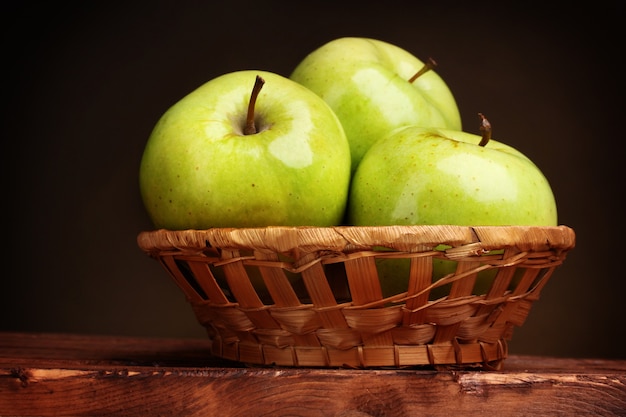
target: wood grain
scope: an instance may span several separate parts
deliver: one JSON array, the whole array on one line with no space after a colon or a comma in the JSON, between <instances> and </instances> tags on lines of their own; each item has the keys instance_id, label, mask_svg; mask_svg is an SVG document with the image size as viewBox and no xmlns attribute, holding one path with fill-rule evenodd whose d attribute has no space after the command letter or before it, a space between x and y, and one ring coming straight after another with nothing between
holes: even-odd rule
<instances>
[{"instance_id":1,"label":"wood grain","mask_svg":"<svg viewBox=\"0 0 626 417\"><path fill-rule=\"evenodd\" d=\"M150 415L169 416L404 416L413 415L446 416L452 415L483 416L487 414L523 416L547 415L556 416L583 415L616 416L626 415L626 360L550 358L523 356L511 356L505 360L504 370L492 372L456 369L332 369L253 367L208 356L208 341L196 339L182 340L48 334L0 333L0 415L39 416L146 416Z\"/></svg>"}]
</instances>

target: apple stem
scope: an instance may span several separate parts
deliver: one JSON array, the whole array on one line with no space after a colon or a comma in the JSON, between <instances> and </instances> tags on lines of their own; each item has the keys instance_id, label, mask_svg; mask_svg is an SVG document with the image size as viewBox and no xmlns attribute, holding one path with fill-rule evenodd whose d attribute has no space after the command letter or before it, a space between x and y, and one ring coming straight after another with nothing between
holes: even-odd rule
<instances>
[{"instance_id":1,"label":"apple stem","mask_svg":"<svg viewBox=\"0 0 626 417\"><path fill-rule=\"evenodd\" d=\"M409 83L413 83L416 79L425 73L431 70L437 66L436 62L433 58L429 57L427 61L421 69L417 72L409 79Z\"/></svg>"},{"instance_id":2,"label":"apple stem","mask_svg":"<svg viewBox=\"0 0 626 417\"><path fill-rule=\"evenodd\" d=\"M257 129L255 123L255 106L257 98L265 82L265 80L261 76L257 75L253 89L251 94L247 113L246 124L244 130L244 135L249 135L257 133Z\"/></svg>"},{"instance_id":3,"label":"apple stem","mask_svg":"<svg viewBox=\"0 0 626 417\"><path fill-rule=\"evenodd\" d=\"M482 134L482 138L478 145L483 147L487 145L487 144L491 138L492 129L490 123L482 113L478 113L478 115L481 120L480 130Z\"/></svg>"}]
</instances>

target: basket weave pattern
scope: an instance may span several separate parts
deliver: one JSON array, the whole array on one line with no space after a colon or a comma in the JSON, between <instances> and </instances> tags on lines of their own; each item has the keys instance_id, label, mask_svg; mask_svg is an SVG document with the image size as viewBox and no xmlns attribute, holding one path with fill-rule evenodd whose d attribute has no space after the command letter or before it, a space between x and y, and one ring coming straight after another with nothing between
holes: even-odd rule
<instances>
[{"instance_id":1,"label":"basket weave pattern","mask_svg":"<svg viewBox=\"0 0 626 417\"><path fill-rule=\"evenodd\" d=\"M543 287L574 245L574 231L567 227L415 226L341 227L281 227L171 231L161 230L141 232L138 237L139 247L162 264L186 296L199 322L205 327L212 342L212 355L251 364L309 367L347 367L470 366L498 369L507 355L507 344L515 327L522 325ZM454 268L435 280L435 261L452 263ZM402 287L389 295L390 279ZM381 270L386 261L391 267Z\"/></svg>"}]
</instances>

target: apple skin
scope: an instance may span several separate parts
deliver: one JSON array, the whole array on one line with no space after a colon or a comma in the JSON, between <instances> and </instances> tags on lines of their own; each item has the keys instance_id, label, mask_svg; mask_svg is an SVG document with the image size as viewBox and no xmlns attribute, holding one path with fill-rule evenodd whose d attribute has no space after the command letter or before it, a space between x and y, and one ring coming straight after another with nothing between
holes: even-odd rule
<instances>
[{"instance_id":1,"label":"apple skin","mask_svg":"<svg viewBox=\"0 0 626 417\"><path fill-rule=\"evenodd\" d=\"M348 209L348 223L359 226L370 225L484 225L502 226L515 225L555 226L557 222L557 208L552 190L545 176L531 160L511 146L492 140L485 146L477 146L482 137L467 132L443 129L410 126L398 129L375 143L364 157L353 177Z\"/></svg>"},{"instance_id":2,"label":"apple skin","mask_svg":"<svg viewBox=\"0 0 626 417\"><path fill-rule=\"evenodd\" d=\"M407 291L410 272L410 261L407 259L377 259L376 264L381 286L383 297L389 297ZM433 260L433 269L432 282L435 282L448 275L454 273L457 267L457 261L435 258ZM477 274L476 282L472 293L476 295L485 294L489 289L498 271L497 269L489 269L481 271ZM429 293L429 299L434 300L446 296L450 289L450 284L446 284L441 286L433 288ZM519 275L516 271L516 278L519 279Z\"/></svg>"},{"instance_id":3,"label":"apple skin","mask_svg":"<svg viewBox=\"0 0 626 417\"><path fill-rule=\"evenodd\" d=\"M328 105L311 91L284 76L265 71L246 70L224 74L205 83L169 108L157 122L146 144L140 166L139 180L141 195L148 214L156 227L176 230L221 227L296 226L302 225L327 226L340 224L345 214L350 177L350 152L348 142L340 122ZM243 133L251 92L258 74L266 81L256 101L255 114L257 133L249 135Z\"/></svg>"},{"instance_id":4,"label":"apple skin","mask_svg":"<svg viewBox=\"0 0 626 417\"><path fill-rule=\"evenodd\" d=\"M412 83L408 80L424 66L423 62L407 51L395 45L376 39L357 37L344 37L330 41L307 55L296 67L289 77L315 92L327 102L341 120L351 148L353 173L364 154L375 141L397 127L408 125L432 126L461 130L461 118L455 99L446 83L435 71L431 70L423 74Z\"/></svg>"},{"instance_id":5,"label":"apple skin","mask_svg":"<svg viewBox=\"0 0 626 417\"><path fill-rule=\"evenodd\" d=\"M376 225L448 224L473 226L480 225L506 226L513 225L557 226L557 213L555 199L548 181L536 165L527 157L512 147L491 139L485 147L477 146L482 137L470 133L445 129L411 127L398 129L374 144L364 157L354 176L349 200L348 217L349 223L357 226ZM382 259L377 261L382 290L385 297L406 291L409 277L409 261L405 259ZM433 282L455 271L457 262L440 259L433 259ZM473 294L484 294L492 284L497 269L479 272ZM434 289L430 296L430 300L447 295L447 287Z\"/></svg>"}]
</instances>

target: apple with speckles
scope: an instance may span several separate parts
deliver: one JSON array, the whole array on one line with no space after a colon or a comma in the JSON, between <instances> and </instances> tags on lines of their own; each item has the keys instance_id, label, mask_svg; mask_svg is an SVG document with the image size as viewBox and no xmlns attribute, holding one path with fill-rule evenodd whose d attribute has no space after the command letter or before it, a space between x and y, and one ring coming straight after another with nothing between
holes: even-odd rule
<instances>
[{"instance_id":1,"label":"apple with speckles","mask_svg":"<svg viewBox=\"0 0 626 417\"><path fill-rule=\"evenodd\" d=\"M382 40L362 37L343 37L332 40L316 49L303 58L292 72L290 78L305 86L323 98L335 112L342 123L350 144L353 173L368 148L382 136L400 126L414 125L461 130L461 117L454 96L443 78L434 70L437 65L434 59L421 60L406 49Z\"/></svg>"},{"instance_id":2,"label":"apple with speckles","mask_svg":"<svg viewBox=\"0 0 626 417\"><path fill-rule=\"evenodd\" d=\"M202 85L169 108L157 122L147 141L140 165L139 180L141 196L149 217L157 228L176 230L220 227L305 226L333 226L341 223L345 214L350 178L350 149L341 123L327 103L308 89L284 76L266 71L242 70L218 76Z\"/></svg>"},{"instance_id":3,"label":"apple with speckles","mask_svg":"<svg viewBox=\"0 0 626 417\"><path fill-rule=\"evenodd\" d=\"M357 226L412 225L513 226L518 225L541 226L557 226L557 207L551 186L542 171L524 154L507 144L491 139L491 123L479 112L481 135L446 129L410 126L397 129L374 144L364 156L353 178L348 207L348 223ZM405 288L408 277L408 262L386 260L381 262L381 283L387 296ZM433 276L435 280L455 271L456 261L435 260ZM493 278L494 269L479 273L478 291L484 291L486 286Z\"/></svg>"}]
</instances>

